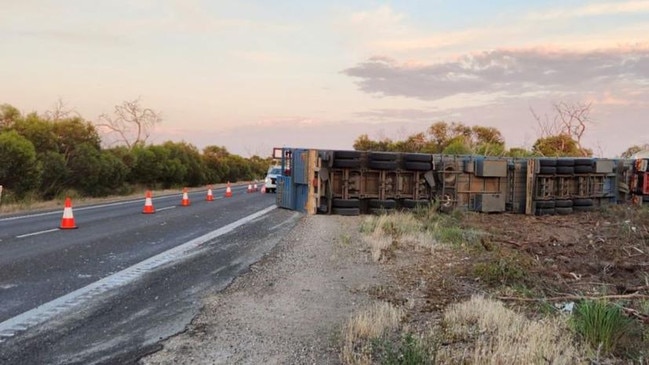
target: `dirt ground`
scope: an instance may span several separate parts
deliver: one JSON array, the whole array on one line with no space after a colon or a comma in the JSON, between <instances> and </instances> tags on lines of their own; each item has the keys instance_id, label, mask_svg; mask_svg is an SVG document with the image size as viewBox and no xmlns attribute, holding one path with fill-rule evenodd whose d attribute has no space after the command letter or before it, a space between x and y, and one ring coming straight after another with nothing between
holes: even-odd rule
<instances>
[{"instance_id":1,"label":"dirt ground","mask_svg":"<svg viewBox=\"0 0 649 365\"><path fill-rule=\"evenodd\" d=\"M449 304L461 301L479 293L501 298L509 303L520 303L512 298L553 298L569 300L574 296L618 295L622 297L649 294L649 211L626 207L613 207L600 211L561 216L531 216L507 214L462 214L459 223L463 228L477 233L476 238L460 245L434 245L432 249L413 245L397 245L390 259L383 263L372 262L369 248L363 240L359 229L364 217L306 216L268 257L252 267L251 271L234 282L226 291L206 300L204 309L185 332L165 342L161 351L142 360L141 364L340 364L339 350L341 327L350 315L377 300L387 301L407 309L406 326L413 331L425 331L440 320L443 311ZM638 320L647 320L640 311Z\"/></svg>"},{"instance_id":2,"label":"dirt ground","mask_svg":"<svg viewBox=\"0 0 649 365\"><path fill-rule=\"evenodd\" d=\"M499 248L515 252L528 276L528 284L542 291L547 295L580 294L587 295L624 295L647 289L649 277L649 211L623 206L615 206L597 212L581 213L563 216L487 215L472 214L467 216L464 225L490 233L482 242L488 249Z\"/></svg>"}]
</instances>

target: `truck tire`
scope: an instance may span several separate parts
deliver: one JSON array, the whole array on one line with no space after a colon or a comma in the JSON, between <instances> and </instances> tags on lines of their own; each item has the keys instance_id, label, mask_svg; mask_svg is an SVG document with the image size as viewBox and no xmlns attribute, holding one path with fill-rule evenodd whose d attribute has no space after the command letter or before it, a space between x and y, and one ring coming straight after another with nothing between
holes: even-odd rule
<instances>
[{"instance_id":1,"label":"truck tire","mask_svg":"<svg viewBox=\"0 0 649 365\"><path fill-rule=\"evenodd\" d=\"M558 167L562 166L565 167L569 166L572 167L575 165L574 160L575 159L560 158L558 160L557 158L556 166Z\"/></svg>"},{"instance_id":2,"label":"truck tire","mask_svg":"<svg viewBox=\"0 0 649 365\"><path fill-rule=\"evenodd\" d=\"M539 159L539 165L542 167L556 167L557 165L557 160L555 159Z\"/></svg>"},{"instance_id":3,"label":"truck tire","mask_svg":"<svg viewBox=\"0 0 649 365\"><path fill-rule=\"evenodd\" d=\"M403 164L405 170L418 171L427 171L432 170L432 164L429 162L406 161L405 161Z\"/></svg>"},{"instance_id":4,"label":"truck tire","mask_svg":"<svg viewBox=\"0 0 649 365\"><path fill-rule=\"evenodd\" d=\"M396 161L398 157L398 154L393 152L370 152L368 156L369 160L374 161Z\"/></svg>"},{"instance_id":5,"label":"truck tire","mask_svg":"<svg viewBox=\"0 0 649 365\"><path fill-rule=\"evenodd\" d=\"M556 204L555 202L556 208L566 208L573 207L573 201L571 200L556 200Z\"/></svg>"},{"instance_id":6,"label":"truck tire","mask_svg":"<svg viewBox=\"0 0 649 365\"><path fill-rule=\"evenodd\" d=\"M553 175L557 173L557 168L555 167L545 166L541 166L540 169L540 174L551 175Z\"/></svg>"},{"instance_id":7,"label":"truck tire","mask_svg":"<svg viewBox=\"0 0 649 365\"><path fill-rule=\"evenodd\" d=\"M557 166L556 169L557 174L566 175L570 175L574 174L575 170L575 167L573 166Z\"/></svg>"},{"instance_id":8,"label":"truck tire","mask_svg":"<svg viewBox=\"0 0 649 365\"><path fill-rule=\"evenodd\" d=\"M592 166L594 162L594 160L589 158L582 158L578 159L574 159L574 165L577 166Z\"/></svg>"},{"instance_id":9,"label":"truck tire","mask_svg":"<svg viewBox=\"0 0 649 365\"><path fill-rule=\"evenodd\" d=\"M432 156L431 154L411 153L406 153L404 154L403 155L403 160L405 161L418 162L425 162L429 163L432 162Z\"/></svg>"},{"instance_id":10,"label":"truck tire","mask_svg":"<svg viewBox=\"0 0 649 365\"><path fill-rule=\"evenodd\" d=\"M398 166L397 162L395 161L383 161L371 160L368 162L368 166L370 169L383 170L396 170Z\"/></svg>"},{"instance_id":11,"label":"truck tire","mask_svg":"<svg viewBox=\"0 0 649 365\"><path fill-rule=\"evenodd\" d=\"M358 199L346 199L334 198L332 201L332 205L333 207L342 208L356 208L360 207L360 200Z\"/></svg>"},{"instance_id":12,"label":"truck tire","mask_svg":"<svg viewBox=\"0 0 649 365\"><path fill-rule=\"evenodd\" d=\"M556 206L556 201L552 200L547 200L549 201L536 201L536 208L539 209L554 209Z\"/></svg>"},{"instance_id":13,"label":"truck tire","mask_svg":"<svg viewBox=\"0 0 649 365\"><path fill-rule=\"evenodd\" d=\"M593 173L593 171L594 171L592 166L582 165L575 165L574 170L575 173L578 174L584 174Z\"/></svg>"},{"instance_id":14,"label":"truck tire","mask_svg":"<svg viewBox=\"0 0 649 365\"><path fill-rule=\"evenodd\" d=\"M362 162L358 159L335 159L333 163L333 167L336 168L351 168L356 169L360 168Z\"/></svg>"},{"instance_id":15,"label":"truck tire","mask_svg":"<svg viewBox=\"0 0 649 365\"><path fill-rule=\"evenodd\" d=\"M334 159L358 159L362 156L360 151L334 151L333 156L334 154Z\"/></svg>"}]
</instances>

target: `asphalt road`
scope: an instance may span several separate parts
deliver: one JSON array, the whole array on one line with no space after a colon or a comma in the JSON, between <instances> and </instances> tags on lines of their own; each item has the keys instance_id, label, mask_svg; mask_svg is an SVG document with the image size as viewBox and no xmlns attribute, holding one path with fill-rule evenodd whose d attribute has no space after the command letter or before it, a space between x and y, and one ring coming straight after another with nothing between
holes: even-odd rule
<instances>
[{"instance_id":1,"label":"asphalt road","mask_svg":"<svg viewBox=\"0 0 649 365\"><path fill-rule=\"evenodd\" d=\"M222 289L272 248L297 221L298 213L274 208L275 194L245 193L245 187L235 187L232 198L223 198L223 189L214 190L215 202L205 202L205 191L190 193L191 206L180 207L181 194L153 198L156 214L142 214L143 199L84 207L72 207L78 230L58 230L62 211L0 217L0 364L63 364L132 363L142 355L155 349L159 341L183 330L198 310L202 296Z\"/></svg>"}]
</instances>

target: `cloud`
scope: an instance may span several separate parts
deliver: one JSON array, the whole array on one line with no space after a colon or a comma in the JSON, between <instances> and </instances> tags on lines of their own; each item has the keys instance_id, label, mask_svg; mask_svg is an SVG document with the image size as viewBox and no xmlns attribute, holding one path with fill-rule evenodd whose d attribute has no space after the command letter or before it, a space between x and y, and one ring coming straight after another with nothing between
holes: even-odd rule
<instances>
[{"instance_id":1,"label":"cloud","mask_svg":"<svg viewBox=\"0 0 649 365\"><path fill-rule=\"evenodd\" d=\"M618 45L621 39L627 42L648 42L649 28L646 21L637 15L649 13L649 0L637 1L610 1L592 2L587 5L571 5L561 8L550 7L542 4L536 12L513 12L503 9L494 8L490 17L482 19L463 28L448 26L442 29L435 20L425 23L417 22L417 18L396 11L387 4L376 8L344 15L335 25L334 29L344 36L344 43L349 45L349 52L353 54L363 52L365 57L377 54L386 54L405 58L430 57L442 57L459 54L477 49L487 49L505 47L533 47L551 43L570 49L588 50L597 47L609 47ZM593 16L606 17L606 21L593 26Z\"/></svg>"},{"instance_id":2,"label":"cloud","mask_svg":"<svg viewBox=\"0 0 649 365\"><path fill-rule=\"evenodd\" d=\"M609 16L619 14L633 14L649 12L649 1L621 1L596 3L570 9L558 9L529 15L527 18L531 20L548 20L598 16Z\"/></svg>"},{"instance_id":3,"label":"cloud","mask_svg":"<svg viewBox=\"0 0 649 365\"><path fill-rule=\"evenodd\" d=\"M436 100L460 94L481 94L500 93L505 96L515 96L536 91L563 92L588 91L597 88L609 87L617 83L626 83L646 88L649 81L649 47L621 47L613 49L579 52L548 48L522 49L502 49L473 54L468 54L455 59L432 64L410 63L400 63L393 59L385 57L374 57L342 72L347 75L358 79L359 88L368 93L390 96L401 96L426 100Z\"/></svg>"},{"instance_id":4,"label":"cloud","mask_svg":"<svg viewBox=\"0 0 649 365\"><path fill-rule=\"evenodd\" d=\"M389 5L383 5L374 10L357 12L349 16L350 23L360 29L364 29L367 31L378 31L385 32L400 33L403 28L402 22L405 18L405 15L394 11Z\"/></svg>"}]
</instances>

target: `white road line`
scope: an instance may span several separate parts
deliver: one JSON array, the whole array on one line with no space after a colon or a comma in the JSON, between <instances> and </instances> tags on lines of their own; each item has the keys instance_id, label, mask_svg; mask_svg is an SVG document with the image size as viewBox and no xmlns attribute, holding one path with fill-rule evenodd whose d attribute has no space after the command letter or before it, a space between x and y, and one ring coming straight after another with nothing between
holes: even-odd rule
<instances>
[{"instance_id":1,"label":"white road line","mask_svg":"<svg viewBox=\"0 0 649 365\"><path fill-rule=\"evenodd\" d=\"M168 206L170 207L165 207L157 209L156 208L156 212L161 211L167 210L174 209L177 207L175 206Z\"/></svg>"},{"instance_id":2,"label":"white road line","mask_svg":"<svg viewBox=\"0 0 649 365\"><path fill-rule=\"evenodd\" d=\"M112 289L134 282L142 276L165 264L179 260L183 258L200 245L232 231L237 228L250 222L276 209L275 204L220 228L175 247L86 286L0 323L0 337L13 337L17 333L43 323L74 308L88 301L93 297L104 293ZM5 341L0 338L0 343Z\"/></svg>"},{"instance_id":3,"label":"white road line","mask_svg":"<svg viewBox=\"0 0 649 365\"><path fill-rule=\"evenodd\" d=\"M24 238L26 237L38 235L52 232L59 231L59 228L55 228L55 229L46 230L42 231L25 234L16 236L16 238Z\"/></svg>"}]
</instances>

